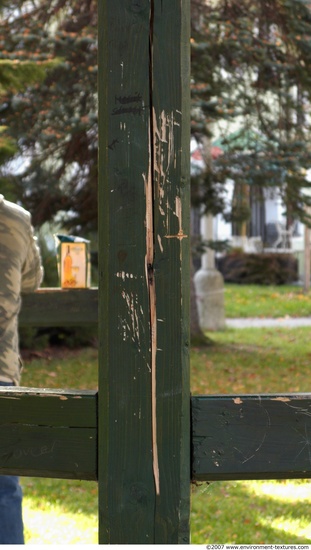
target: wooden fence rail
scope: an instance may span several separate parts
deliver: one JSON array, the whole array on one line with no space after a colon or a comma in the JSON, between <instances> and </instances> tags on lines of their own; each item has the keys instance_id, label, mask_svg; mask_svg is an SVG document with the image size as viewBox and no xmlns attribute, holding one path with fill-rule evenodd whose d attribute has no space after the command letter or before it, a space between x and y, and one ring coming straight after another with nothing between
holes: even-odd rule
<instances>
[{"instance_id":1,"label":"wooden fence rail","mask_svg":"<svg viewBox=\"0 0 311 550\"><path fill-rule=\"evenodd\" d=\"M311 478L311 393L307 394L218 396L204 396L192 397L192 479L196 480L259 479Z\"/></svg>"},{"instance_id":2,"label":"wooden fence rail","mask_svg":"<svg viewBox=\"0 0 311 550\"><path fill-rule=\"evenodd\" d=\"M66 326L95 325L98 323L98 289L96 288L69 290L57 288L42 288L34 293L22 295L22 306L19 318L19 326L26 326L43 327Z\"/></svg>"},{"instance_id":3,"label":"wooden fence rail","mask_svg":"<svg viewBox=\"0 0 311 550\"><path fill-rule=\"evenodd\" d=\"M1 437L0 452L0 474L75 479L95 480L97 476L97 396L95 391L81 391L57 389L53 390L25 388L1 388L0 397Z\"/></svg>"}]
</instances>

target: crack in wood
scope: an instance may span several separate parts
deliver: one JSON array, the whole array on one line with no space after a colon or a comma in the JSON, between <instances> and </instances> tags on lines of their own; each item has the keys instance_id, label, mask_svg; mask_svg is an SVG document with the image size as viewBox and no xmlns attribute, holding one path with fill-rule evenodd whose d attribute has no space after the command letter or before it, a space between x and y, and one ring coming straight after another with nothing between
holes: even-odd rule
<instances>
[{"instance_id":1,"label":"crack in wood","mask_svg":"<svg viewBox=\"0 0 311 550\"><path fill-rule=\"evenodd\" d=\"M149 23L150 27L149 38L149 74L150 96L149 127L149 161L148 174L145 180L146 208L146 253L145 264L149 303L150 327L151 367L151 396L152 418L152 442L153 464L153 471L156 494L160 495L160 482L157 437L157 404L156 381L156 364L157 340L156 293L154 267L155 240L154 231L154 199L153 180L154 168L153 170L155 140L152 116L153 104L153 32L154 4L152 0L150 7L150 19Z\"/></svg>"}]
</instances>

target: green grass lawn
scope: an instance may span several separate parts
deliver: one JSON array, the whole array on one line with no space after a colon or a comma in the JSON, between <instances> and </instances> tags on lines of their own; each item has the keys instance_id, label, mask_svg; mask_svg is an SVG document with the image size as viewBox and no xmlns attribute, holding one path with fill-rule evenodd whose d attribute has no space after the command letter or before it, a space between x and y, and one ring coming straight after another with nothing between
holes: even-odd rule
<instances>
[{"instance_id":1,"label":"green grass lawn","mask_svg":"<svg viewBox=\"0 0 311 550\"><path fill-rule=\"evenodd\" d=\"M192 487L191 535L193 544L223 544L227 543L248 544L311 544L310 506L311 502L311 481L302 480L216 482ZM238 330L230 329L210 335L215 345L204 349L193 348L191 352L191 388L193 394L220 394L310 392L310 373L311 351L309 342L311 328L304 327L295 329L250 329ZM93 482L30 478L22 478L24 492L24 518L27 544L97 544L97 484ZM26 386L60 388L97 389L97 349L63 351L57 348L25 354L22 384ZM304 296L298 287L243 287L236 285L226 285L225 291L227 316L263 316L306 315L311 315L311 298Z\"/></svg>"},{"instance_id":2,"label":"green grass lawn","mask_svg":"<svg viewBox=\"0 0 311 550\"><path fill-rule=\"evenodd\" d=\"M311 391L310 384L311 380L310 371L311 356L310 337L311 327L300 327L295 329L278 328L227 329L223 331L210 334L214 345L205 349L193 348L191 356L191 389L193 394L267 393L281 392L306 392Z\"/></svg>"},{"instance_id":3,"label":"green grass lawn","mask_svg":"<svg viewBox=\"0 0 311 550\"><path fill-rule=\"evenodd\" d=\"M21 478L24 494L24 506L23 510L25 529L25 538L26 544L98 544L97 502L98 494L97 483L93 482L65 480L37 478Z\"/></svg>"},{"instance_id":4,"label":"green grass lawn","mask_svg":"<svg viewBox=\"0 0 311 550\"><path fill-rule=\"evenodd\" d=\"M310 544L311 540L310 508L311 500L311 482L302 480L296 481L287 481L278 481L216 482L203 486L194 488L192 492L191 537L191 543L196 544Z\"/></svg>"},{"instance_id":5,"label":"green grass lawn","mask_svg":"<svg viewBox=\"0 0 311 550\"><path fill-rule=\"evenodd\" d=\"M304 294L302 287L286 285L276 286L249 285L225 284L224 296L225 310L226 317L230 318L249 317L272 317L274 318L287 316L298 317L311 316L311 292Z\"/></svg>"}]
</instances>

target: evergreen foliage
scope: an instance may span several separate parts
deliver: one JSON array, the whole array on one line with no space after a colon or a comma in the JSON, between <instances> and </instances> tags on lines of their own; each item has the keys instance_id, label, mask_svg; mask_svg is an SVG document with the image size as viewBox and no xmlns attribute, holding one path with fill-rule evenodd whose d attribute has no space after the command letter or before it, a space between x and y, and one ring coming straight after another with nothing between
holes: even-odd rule
<instances>
[{"instance_id":1,"label":"evergreen foliage","mask_svg":"<svg viewBox=\"0 0 311 550\"><path fill-rule=\"evenodd\" d=\"M275 187L280 189L287 211L289 221L295 218L306 220L305 204L311 203L301 190L311 186L306 174L311 162L310 122L309 118L311 82L310 72L311 52L311 11L308 2L301 0L221 0L212 3L201 0L192 0L192 131L199 141L204 136L212 138L215 127L222 131L222 137L214 144L222 149L223 153L210 163L204 181L199 182L197 198L205 201L207 211L213 212L213 192L228 178L234 180L237 189L232 218L248 219L248 186Z\"/></svg>"},{"instance_id":2,"label":"evergreen foliage","mask_svg":"<svg viewBox=\"0 0 311 550\"><path fill-rule=\"evenodd\" d=\"M218 260L218 268L222 274L225 282L241 284L276 285L282 285L291 283L297 281L298 270L297 259L293 256L289 254L275 253L256 254L244 253L240 251L233 251Z\"/></svg>"},{"instance_id":3,"label":"evergreen foliage","mask_svg":"<svg viewBox=\"0 0 311 550\"><path fill-rule=\"evenodd\" d=\"M23 60L11 56L3 41L3 37L0 29L0 42L2 47L0 53L0 97L2 102L0 105L0 112L2 112L7 108L6 97L10 94L15 94L16 98L20 94L24 93L28 86L43 80L47 73L47 69L57 64L59 60L42 60L34 61L29 59ZM0 126L0 167L15 155L18 149L16 140L8 134L6 125ZM16 186L12 186L12 183L5 173L0 175L1 191L8 199L15 200L18 198L18 190ZM6 2L0 2L0 10L6 10ZM13 40L18 40L18 37L14 36Z\"/></svg>"},{"instance_id":4,"label":"evergreen foliage","mask_svg":"<svg viewBox=\"0 0 311 550\"><path fill-rule=\"evenodd\" d=\"M64 212L67 220L75 231L93 229L97 223L97 52L96 32L97 12L95 0L57 0L50 2L42 0L31 3L21 0L13 0L3 12L0 24L0 45L7 58L23 64L30 60L40 67L41 63L61 59L47 75L43 82L29 85L24 93L7 93L1 112L2 121L7 127L7 135L18 142L17 156L24 158L23 168L14 178L22 190L22 203L33 213L33 223L37 226L52 219L58 212Z\"/></svg>"}]
</instances>

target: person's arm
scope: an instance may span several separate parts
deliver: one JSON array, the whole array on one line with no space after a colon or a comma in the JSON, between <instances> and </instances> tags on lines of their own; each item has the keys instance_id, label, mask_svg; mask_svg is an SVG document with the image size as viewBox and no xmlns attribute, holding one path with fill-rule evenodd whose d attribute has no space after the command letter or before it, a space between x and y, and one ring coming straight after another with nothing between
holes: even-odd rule
<instances>
[{"instance_id":1,"label":"person's arm","mask_svg":"<svg viewBox=\"0 0 311 550\"><path fill-rule=\"evenodd\" d=\"M22 293L32 292L36 290L40 285L42 281L43 277L43 268L41 262L41 258L39 249L37 245L37 240L34 235L32 225L29 219L29 242L26 257L23 265L22 272L21 289Z\"/></svg>"}]
</instances>

